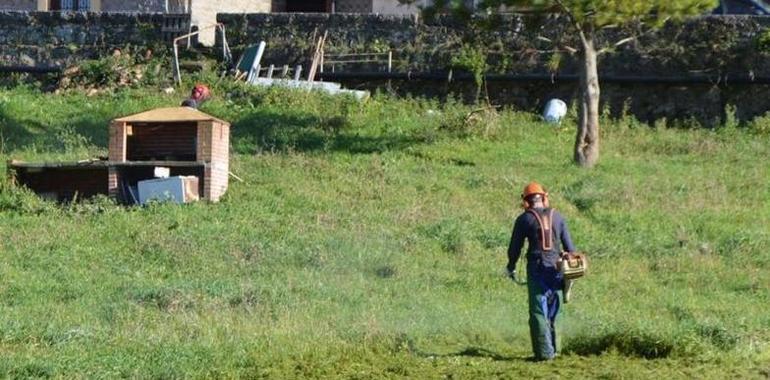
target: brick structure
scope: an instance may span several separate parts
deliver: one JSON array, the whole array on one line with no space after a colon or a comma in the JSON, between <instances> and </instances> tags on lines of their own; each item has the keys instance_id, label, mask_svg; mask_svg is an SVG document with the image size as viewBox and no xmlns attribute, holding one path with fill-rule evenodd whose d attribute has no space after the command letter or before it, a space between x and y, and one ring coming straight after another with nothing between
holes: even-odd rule
<instances>
[{"instance_id":1,"label":"brick structure","mask_svg":"<svg viewBox=\"0 0 770 380\"><path fill-rule=\"evenodd\" d=\"M108 188L111 196L120 196L122 182L131 184L148 176L147 167L161 166L170 168L172 175L197 175L200 179L200 193L202 198L215 202L227 191L229 170L229 123L194 109L185 107L157 109L117 119L111 123L109 134L109 155L110 167L108 177Z\"/></svg>"}]
</instances>

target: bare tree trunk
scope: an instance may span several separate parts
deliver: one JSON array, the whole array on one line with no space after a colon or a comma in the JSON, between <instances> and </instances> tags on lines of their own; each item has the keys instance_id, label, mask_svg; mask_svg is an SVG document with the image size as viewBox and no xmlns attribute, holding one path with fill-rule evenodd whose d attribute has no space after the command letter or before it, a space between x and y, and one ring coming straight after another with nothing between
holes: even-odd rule
<instances>
[{"instance_id":1,"label":"bare tree trunk","mask_svg":"<svg viewBox=\"0 0 770 380\"><path fill-rule=\"evenodd\" d=\"M574 149L574 160L580 166L589 168L595 165L599 157L599 107L600 91L597 64L597 54L593 30L589 28L582 31L581 36L583 46L579 85L581 94L579 116L576 139Z\"/></svg>"}]
</instances>

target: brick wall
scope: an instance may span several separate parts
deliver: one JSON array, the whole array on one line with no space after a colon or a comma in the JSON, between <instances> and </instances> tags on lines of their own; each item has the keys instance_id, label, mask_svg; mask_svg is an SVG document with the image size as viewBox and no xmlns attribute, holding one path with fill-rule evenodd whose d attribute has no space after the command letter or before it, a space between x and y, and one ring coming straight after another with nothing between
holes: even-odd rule
<instances>
[{"instance_id":1,"label":"brick wall","mask_svg":"<svg viewBox=\"0 0 770 380\"><path fill-rule=\"evenodd\" d=\"M217 201L226 191L228 186L229 166L229 125L216 122L200 122L198 129L198 161L202 161L206 162L204 174L204 191L203 196L212 201Z\"/></svg>"},{"instance_id":2,"label":"brick wall","mask_svg":"<svg viewBox=\"0 0 770 380\"><path fill-rule=\"evenodd\" d=\"M195 149L196 156L195 160L204 166L203 175L203 186L202 197L211 201L218 201L228 188L229 172L229 125L214 121L201 121L196 124L196 136L197 145ZM109 161L122 162L127 160L126 134L127 128L133 128L129 123L113 121L109 129ZM108 170L108 189L111 196L118 196L118 170L112 167Z\"/></svg>"},{"instance_id":3,"label":"brick wall","mask_svg":"<svg viewBox=\"0 0 770 380\"><path fill-rule=\"evenodd\" d=\"M109 131L109 137L108 152L109 160L112 161L121 162L126 160L126 123L115 121L110 124Z\"/></svg>"},{"instance_id":4,"label":"brick wall","mask_svg":"<svg viewBox=\"0 0 770 380\"><path fill-rule=\"evenodd\" d=\"M229 175L229 125L216 123L214 127L212 139L212 162L211 167L212 171L211 180L211 200L216 201L225 193L228 187Z\"/></svg>"},{"instance_id":5,"label":"brick wall","mask_svg":"<svg viewBox=\"0 0 770 380\"><path fill-rule=\"evenodd\" d=\"M110 124L109 129L108 156L109 161L121 162L126 160L126 123L114 121ZM113 167L108 168L108 194L112 197L117 197L119 192L118 185L118 171Z\"/></svg>"}]
</instances>

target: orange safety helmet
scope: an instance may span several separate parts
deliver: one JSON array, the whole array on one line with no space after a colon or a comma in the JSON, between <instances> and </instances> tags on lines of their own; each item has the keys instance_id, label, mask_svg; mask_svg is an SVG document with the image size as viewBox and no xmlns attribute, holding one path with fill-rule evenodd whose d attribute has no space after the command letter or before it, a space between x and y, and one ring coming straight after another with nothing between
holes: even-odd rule
<instances>
[{"instance_id":1,"label":"orange safety helmet","mask_svg":"<svg viewBox=\"0 0 770 380\"><path fill-rule=\"evenodd\" d=\"M535 182L531 182L525 186L523 191L521 195L522 203L522 207L526 209L532 207L527 200L528 197L535 194L539 194L542 195L545 207L549 207L548 194L545 190L539 183Z\"/></svg>"}]
</instances>

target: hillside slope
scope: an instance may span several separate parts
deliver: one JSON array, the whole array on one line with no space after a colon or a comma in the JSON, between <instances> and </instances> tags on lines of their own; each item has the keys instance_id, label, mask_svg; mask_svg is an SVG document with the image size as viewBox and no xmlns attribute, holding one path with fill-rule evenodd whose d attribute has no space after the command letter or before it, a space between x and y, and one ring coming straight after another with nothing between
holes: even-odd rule
<instances>
[{"instance_id":1,"label":"hillside slope","mask_svg":"<svg viewBox=\"0 0 770 380\"><path fill-rule=\"evenodd\" d=\"M572 128L547 126L532 115L505 110L496 113L458 104L377 96L365 104L311 94L231 87L214 89L218 96L202 110L233 123L232 171L246 182L231 180L229 192L221 203L122 208L105 199L62 207L45 203L2 180L0 199L0 374L12 377L95 377L444 378L597 377L620 378L761 378L770 376L770 232L769 137L741 129L709 130L652 128L629 119L604 121L602 161L593 171L571 165ZM532 179L547 185L554 205L567 217L576 244L591 257L591 273L577 283L574 301L566 306L560 328L567 353L549 364L530 363L525 290L501 275L520 188ZM105 155L109 119L150 108L177 104L179 99L147 88L88 97L74 93L55 95L19 88L0 91L0 172L8 159L63 160Z\"/></svg>"}]
</instances>

